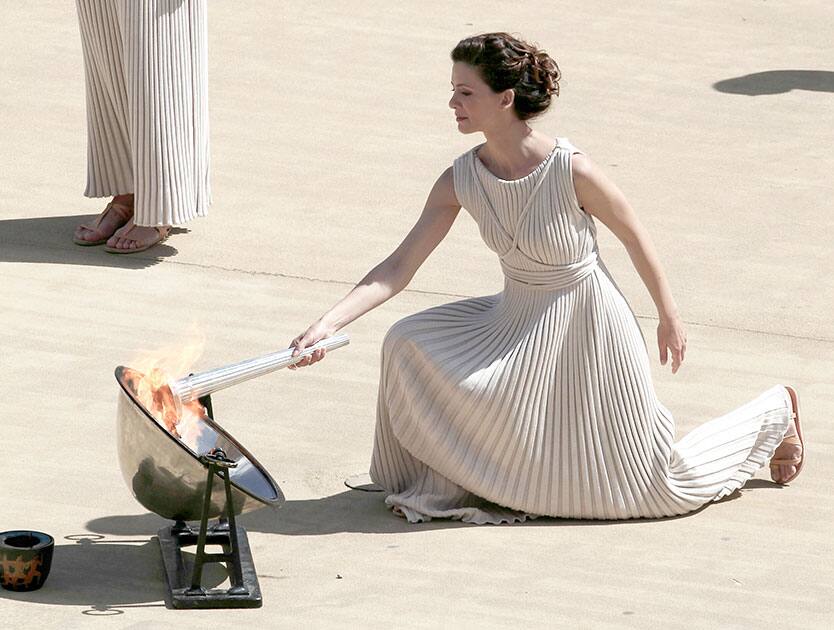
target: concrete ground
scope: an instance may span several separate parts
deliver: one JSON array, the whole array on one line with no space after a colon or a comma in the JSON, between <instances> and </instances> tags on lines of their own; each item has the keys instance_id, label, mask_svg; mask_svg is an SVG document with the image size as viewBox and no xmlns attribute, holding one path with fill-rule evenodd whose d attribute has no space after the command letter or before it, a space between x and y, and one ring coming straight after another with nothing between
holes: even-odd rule
<instances>
[{"instance_id":1,"label":"concrete ground","mask_svg":"<svg viewBox=\"0 0 834 630\"><path fill-rule=\"evenodd\" d=\"M99 212L103 203L82 197L86 152L82 60L73 3L0 3L0 410L2 457L0 529L33 528L52 533L57 544L52 574L43 590L28 594L0 593L0 626L12 628L188 628L220 623L257 628L508 627L623 628L825 628L834 620L834 509L830 481L834 476L834 366L831 130L834 126L833 10L825 1L579 2L287 2L212 0L210 8L210 77L214 206L208 219L197 220L156 250L125 258L71 244L73 226ZM258 611L167 611L156 531L166 523L134 501L118 470L114 432L116 388L112 369L160 348L178 348L195 333L206 340L195 369L206 369L284 347L397 244L416 218L435 176L481 137L461 137L447 108L451 47L465 35L497 29L515 31L547 48L563 68L562 96L537 128L573 140L617 181L653 235L689 330L689 353L677 376L653 364L658 395L677 417L678 436L782 381L800 391L808 454L806 470L790 487L777 487L762 470L739 494L686 517L660 521L604 523L543 519L522 525L477 527L448 522L408 525L385 509L381 495L347 490L341 481L368 468L373 435L379 344L389 324L410 312L460 297L494 293L502 286L499 266L465 213L405 292L347 328L353 342L311 370L276 373L215 395L216 417L268 468L289 498L282 509L245 515L265 604ZM600 241L603 256L634 307L650 341L656 325L651 301L621 247L605 232Z\"/></svg>"}]
</instances>

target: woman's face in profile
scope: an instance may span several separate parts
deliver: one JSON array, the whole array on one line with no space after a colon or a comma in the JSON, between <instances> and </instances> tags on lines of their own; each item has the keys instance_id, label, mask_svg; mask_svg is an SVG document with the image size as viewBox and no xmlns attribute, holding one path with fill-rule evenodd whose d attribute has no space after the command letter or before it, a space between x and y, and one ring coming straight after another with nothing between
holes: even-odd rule
<instances>
[{"instance_id":1,"label":"woman's face in profile","mask_svg":"<svg viewBox=\"0 0 834 630\"><path fill-rule=\"evenodd\" d=\"M499 116L506 111L506 107L502 106L502 99L506 99L507 94L494 92L483 80L476 68L463 62L454 62L452 69L452 76L451 80L453 93L448 105L454 111L459 131L466 134L482 131L495 125Z\"/></svg>"}]
</instances>

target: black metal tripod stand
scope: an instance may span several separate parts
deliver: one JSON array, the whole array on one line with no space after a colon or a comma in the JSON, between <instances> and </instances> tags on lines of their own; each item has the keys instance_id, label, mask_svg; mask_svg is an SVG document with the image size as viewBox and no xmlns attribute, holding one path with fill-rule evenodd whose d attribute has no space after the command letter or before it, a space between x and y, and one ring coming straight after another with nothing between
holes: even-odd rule
<instances>
[{"instance_id":1,"label":"black metal tripod stand","mask_svg":"<svg viewBox=\"0 0 834 630\"><path fill-rule=\"evenodd\" d=\"M243 528L236 525L229 470L238 465L221 450L217 449L200 457L200 461L207 467L207 481L199 530L195 531L183 521L177 521L172 525L159 530L158 535L162 553L171 605L175 608L228 608L261 607L262 599L246 532ZM230 589L206 589L202 584L203 568L206 563L225 563L231 583ZM211 508L212 488L217 475L222 478L225 488L225 511L215 524L209 525L208 518ZM182 552L183 548L196 544L197 548L193 564L187 561ZM224 553L205 553L206 545L220 545ZM203 404L210 408L210 399Z\"/></svg>"}]
</instances>

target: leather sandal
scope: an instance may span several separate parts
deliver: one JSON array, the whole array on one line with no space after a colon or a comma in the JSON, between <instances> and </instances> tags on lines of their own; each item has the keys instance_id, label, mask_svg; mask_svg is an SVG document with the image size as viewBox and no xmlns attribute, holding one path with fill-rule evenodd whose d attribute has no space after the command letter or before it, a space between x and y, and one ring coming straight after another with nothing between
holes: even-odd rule
<instances>
[{"instance_id":1,"label":"leather sandal","mask_svg":"<svg viewBox=\"0 0 834 630\"><path fill-rule=\"evenodd\" d=\"M137 247L123 248L105 246L105 251L115 254L131 254L145 251L161 243L166 240L170 232L170 226L149 226L156 230L157 236L149 241L143 241L129 237L130 231L137 226L133 225L129 230L119 237L130 240L139 245Z\"/></svg>"},{"instance_id":2,"label":"leather sandal","mask_svg":"<svg viewBox=\"0 0 834 630\"><path fill-rule=\"evenodd\" d=\"M792 387L788 386L786 388L791 398L792 406L792 412L791 416L795 423L796 435L789 436L785 437L780 445L785 444L801 446L801 452L798 458L772 458L769 464L772 472L781 465L792 465L796 467L795 473L785 480L775 483L784 484L788 483L797 477L803 467L805 455L805 446L800 424L798 396L796 391Z\"/></svg>"},{"instance_id":3,"label":"leather sandal","mask_svg":"<svg viewBox=\"0 0 834 630\"><path fill-rule=\"evenodd\" d=\"M93 232L98 231L100 224L108 213L112 210L122 219L122 223L114 229L113 233L130 220L133 215L133 207L124 204L111 201L99 215L91 225L84 224L77 226ZM87 240L73 236L73 242L78 245L83 246L95 246L105 243L112 235L112 233L97 240Z\"/></svg>"}]
</instances>

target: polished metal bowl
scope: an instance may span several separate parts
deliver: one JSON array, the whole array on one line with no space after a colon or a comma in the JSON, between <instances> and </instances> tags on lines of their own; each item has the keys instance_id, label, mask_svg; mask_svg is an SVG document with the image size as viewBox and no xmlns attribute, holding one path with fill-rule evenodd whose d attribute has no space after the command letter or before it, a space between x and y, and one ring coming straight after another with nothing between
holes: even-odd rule
<instances>
[{"instance_id":1,"label":"polished metal bowl","mask_svg":"<svg viewBox=\"0 0 834 630\"><path fill-rule=\"evenodd\" d=\"M135 376L136 371L119 365L114 372L120 386L117 415L117 434L118 456L122 474L137 501L150 511L168 519L186 521L195 521L201 518L207 479L207 469L200 461L199 454L166 429L138 400L127 376ZM230 470L234 514L242 514L266 505L276 507L285 501L283 493L269 474L247 450L211 418L206 414L203 418L205 425L200 444L222 449L238 465ZM226 500L222 481L219 475L213 486L209 518L216 518L222 515Z\"/></svg>"}]
</instances>

